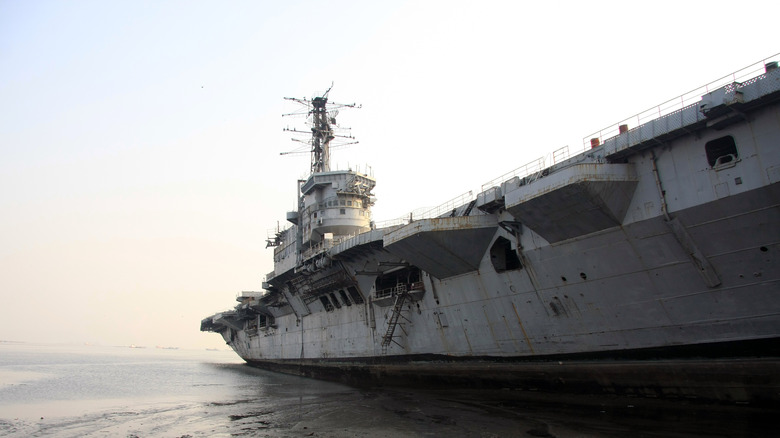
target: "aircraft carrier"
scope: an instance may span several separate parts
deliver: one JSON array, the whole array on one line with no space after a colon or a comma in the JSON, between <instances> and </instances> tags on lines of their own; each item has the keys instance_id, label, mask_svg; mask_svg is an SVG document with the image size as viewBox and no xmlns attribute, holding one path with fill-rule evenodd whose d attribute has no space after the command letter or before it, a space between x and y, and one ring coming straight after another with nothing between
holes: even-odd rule
<instances>
[{"instance_id":1,"label":"aircraft carrier","mask_svg":"<svg viewBox=\"0 0 780 438\"><path fill-rule=\"evenodd\" d=\"M780 402L780 80L778 54L584 138L583 148L562 148L484 184L479 193L469 192L428 211L407 214L395 221L375 224L371 215L376 180L368 173L330 169L330 147L341 138L336 120L338 110L355 106L330 103L328 93L312 98L292 99L302 106L309 125L307 147L312 156L310 176L298 183L297 210L285 213L289 226L268 238L274 252L274 270L266 276L262 292L241 292L236 308L204 318L200 330L218 333L247 363L267 369L354 384L424 386L438 385L623 395L761 405Z\"/></svg>"}]
</instances>

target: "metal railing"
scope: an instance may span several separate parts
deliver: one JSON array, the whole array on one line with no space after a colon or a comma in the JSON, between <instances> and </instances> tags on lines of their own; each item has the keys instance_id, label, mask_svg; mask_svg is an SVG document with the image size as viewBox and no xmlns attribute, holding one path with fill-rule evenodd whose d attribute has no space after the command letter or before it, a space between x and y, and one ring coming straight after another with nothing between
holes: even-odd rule
<instances>
[{"instance_id":1,"label":"metal railing","mask_svg":"<svg viewBox=\"0 0 780 438\"><path fill-rule=\"evenodd\" d=\"M374 295L374 299L380 299L389 297L403 293L409 291L418 291L424 289L424 284L421 280L410 284L400 283L395 286L391 288L387 288L376 291Z\"/></svg>"},{"instance_id":2,"label":"metal railing","mask_svg":"<svg viewBox=\"0 0 780 438\"><path fill-rule=\"evenodd\" d=\"M417 213L427 210L428 206L424 208L418 209L405 216L387 220L375 222L374 224L377 229L384 229L392 227L398 227L406 225L410 222L410 217L421 217Z\"/></svg>"},{"instance_id":3,"label":"metal railing","mask_svg":"<svg viewBox=\"0 0 780 438\"><path fill-rule=\"evenodd\" d=\"M540 157L498 177L495 178L485 183L481 187L482 191L492 187L496 186L517 176L523 176L540 171L545 168L545 157Z\"/></svg>"},{"instance_id":4,"label":"metal railing","mask_svg":"<svg viewBox=\"0 0 780 438\"><path fill-rule=\"evenodd\" d=\"M570 155L568 146L564 146L548 154L523 165L513 170L491 180L485 183L481 187L481 191L485 190L498 185L515 177L524 177L539 172L548 167L562 161L568 159Z\"/></svg>"},{"instance_id":5,"label":"metal railing","mask_svg":"<svg viewBox=\"0 0 780 438\"><path fill-rule=\"evenodd\" d=\"M764 72L766 64L780 55L778 53L709 83L623 120L600 130L583 138L583 147L586 151L595 145L597 139L599 144L603 144L605 140L614 137L631 128L639 126L650 121L678 111L700 101L702 96L717 89L755 77Z\"/></svg>"},{"instance_id":6,"label":"metal railing","mask_svg":"<svg viewBox=\"0 0 780 438\"><path fill-rule=\"evenodd\" d=\"M377 228L385 228L395 226L405 225L418 220L435 218L443 216L451 212L459 207L469 203L474 199L473 191L468 191L437 206L432 208L426 207L420 208L413 211L404 216L398 218L374 223Z\"/></svg>"},{"instance_id":7,"label":"metal railing","mask_svg":"<svg viewBox=\"0 0 780 438\"><path fill-rule=\"evenodd\" d=\"M331 248L362 233L363 232L357 232L347 235L342 235L336 236L331 240L326 241L324 240L320 242L315 245L310 246L303 252L302 257L303 259L307 259L313 256L326 251L326 250Z\"/></svg>"},{"instance_id":8,"label":"metal railing","mask_svg":"<svg viewBox=\"0 0 780 438\"><path fill-rule=\"evenodd\" d=\"M265 295L267 293L264 291L241 291L236 294L236 298L259 298Z\"/></svg>"},{"instance_id":9,"label":"metal railing","mask_svg":"<svg viewBox=\"0 0 780 438\"><path fill-rule=\"evenodd\" d=\"M438 206L422 212L416 217L412 217L413 220L434 218L442 216L463 205L469 202L473 199L473 195L472 191L469 191L449 200Z\"/></svg>"},{"instance_id":10,"label":"metal railing","mask_svg":"<svg viewBox=\"0 0 780 438\"><path fill-rule=\"evenodd\" d=\"M474 200L474 196L473 191L468 191L437 206L432 208L423 208L415 210L404 216L398 218L375 223L377 228L405 225L416 220L442 217L462 206ZM522 166L493 179L482 185L480 191L483 191L515 177L523 177L540 172L544 169L552 165L568 159L570 155L568 146L564 146L544 156L534 160Z\"/></svg>"},{"instance_id":11,"label":"metal railing","mask_svg":"<svg viewBox=\"0 0 780 438\"><path fill-rule=\"evenodd\" d=\"M375 299L380 299L390 297L402 293L406 292L408 289L407 284L402 283L390 288L383 289L375 291Z\"/></svg>"}]
</instances>

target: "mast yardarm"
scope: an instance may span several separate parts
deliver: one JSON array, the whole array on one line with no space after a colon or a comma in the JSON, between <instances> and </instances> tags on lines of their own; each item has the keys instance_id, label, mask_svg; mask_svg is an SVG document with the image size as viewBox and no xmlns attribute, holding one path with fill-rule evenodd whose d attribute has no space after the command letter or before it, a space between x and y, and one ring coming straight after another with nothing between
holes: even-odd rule
<instances>
[{"instance_id":1,"label":"mast yardarm","mask_svg":"<svg viewBox=\"0 0 780 438\"><path fill-rule=\"evenodd\" d=\"M335 122L340 108L361 108L356 104L341 104L329 102L328 95L333 85L322 95L311 99L305 98L284 98L299 103L305 110L282 115L289 116L307 115L307 124L310 128L310 132L293 128L285 128L285 131L301 134L308 134L312 136L307 140L292 138L292 140L308 145L308 151L304 149L298 149L287 152L282 152L281 155L311 152L311 174L330 171L330 148L359 143L350 135L338 134L334 131L334 127L343 131L349 131L349 128L342 128Z\"/></svg>"}]
</instances>

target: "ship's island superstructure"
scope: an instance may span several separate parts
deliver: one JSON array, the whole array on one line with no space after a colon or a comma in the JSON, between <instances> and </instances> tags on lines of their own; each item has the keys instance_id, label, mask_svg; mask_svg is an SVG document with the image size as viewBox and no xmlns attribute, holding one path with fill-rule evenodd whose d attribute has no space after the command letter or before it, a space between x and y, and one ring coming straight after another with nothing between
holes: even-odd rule
<instances>
[{"instance_id":1,"label":"ship's island superstructure","mask_svg":"<svg viewBox=\"0 0 780 438\"><path fill-rule=\"evenodd\" d=\"M267 274L263 292L243 292L235 309L213 315L201 321L201 330L219 333L248 364L278 371L355 383L398 385L443 384L559 391L578 391L761 404L780 402L780 90L780 72L775 61L764 60L759 71L749 68L718 82L633 118L634 128L622 123L589 137L585 151L570 156L565 148L485 184L476 196L463 196L427 213L383 225L372 222L374 178L354 170L330 170L329 147L334 138L335 112L329 109L328 92L312 99L293 99L306 106L311 132L312 173L299 183L298 209L286 214L291 227L278 231L267 243L274 248L274 271Z\"/></svg>"}]
</instances>

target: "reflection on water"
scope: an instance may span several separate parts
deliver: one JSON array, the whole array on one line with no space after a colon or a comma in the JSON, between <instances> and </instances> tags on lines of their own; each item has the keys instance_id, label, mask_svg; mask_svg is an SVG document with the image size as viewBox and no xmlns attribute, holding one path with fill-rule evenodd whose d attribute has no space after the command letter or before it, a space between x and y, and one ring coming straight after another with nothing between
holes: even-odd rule
<instances>
[{"instance_id":1,"label":"reflection on water","mask_svg":"<svg viewBox=\"0 0 780 438\"><path fill-rule=\"evenodd\" d=\"M457 436L492 437L516 436L534 437L622 437L769 436L769 413L746 408L722 407L695 408L682 403L672 404L649 400L582 397L554 397L515 391L418 391L395 389L359 389L332 383L268 372L243 365L229 352L190 352L179 350L21 346L0 345L0 436L16 437L39 436L72 437L136 437L275 436L358 437Z\"/></svg>"}]
</instances>

